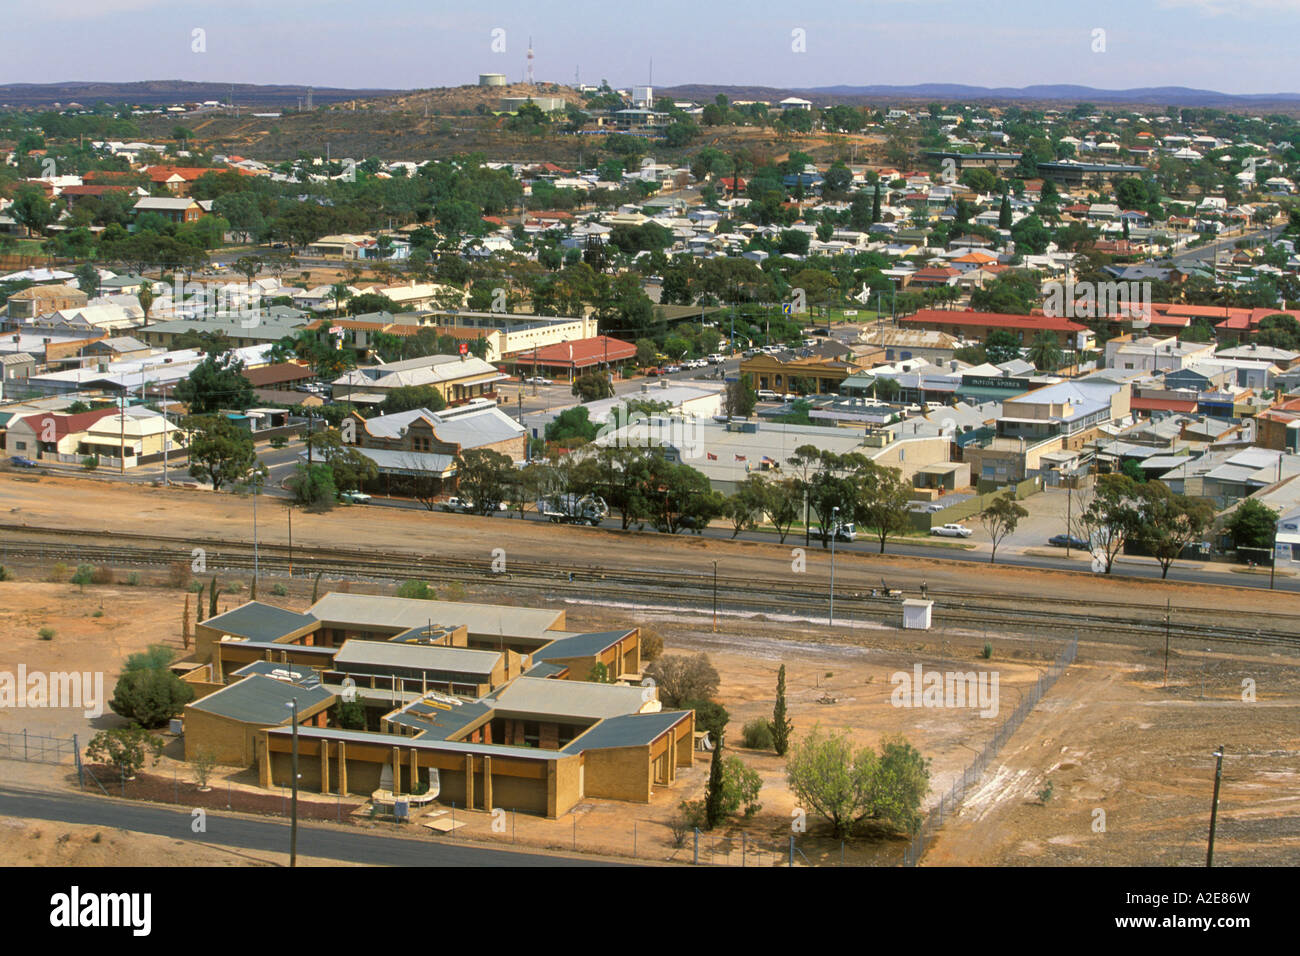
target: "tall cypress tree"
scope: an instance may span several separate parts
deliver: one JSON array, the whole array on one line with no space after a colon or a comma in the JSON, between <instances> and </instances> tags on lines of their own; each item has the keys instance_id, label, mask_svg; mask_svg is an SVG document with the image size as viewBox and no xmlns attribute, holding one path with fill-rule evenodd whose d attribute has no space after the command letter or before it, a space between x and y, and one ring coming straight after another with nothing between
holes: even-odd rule
<instances>
[{"instance_id":1,"label":"tall cypress tree","mask_svg":"<svg viewBox=\"0 0 1300 956\"><path fill-rule=\"evenodd\" d=\"M1011 211L1008 196L1004 190L1001 202L999 213L998 225L999 229L1009 229L1011 226Z\"/></svg>"},{"instance_id":2,"label":"tall cypress tree","mask_svg":"<svg viewBox=\"0 0 1300 956\"><path fill-rule=\"evenodd\" d=\"M787 716L785 692L785 666L781 665L778 673L776 695L773 716L770 726L774 749L778 756L784 756L788 749L792 723Z\"/></svg>"},{"instance_id":3,"label":"tall cypress tree","mask_svg":"<svg viewBox=\"0 0 1300 956\"><path fill-rule=\"evenodd\" d=\"M723 821L723 779L722 756L723 744L720 736L713 752L707 791L705 801L705 816L707 829L712 829Z\"/></svg>"},{"instance_id":4,"label":"tall cypress tree","mask_svg":"<svg viewBox=\"0 0 1300 956\"><path fill-rule=\"evenodd\" d=\"M215 573L209 585L210 596L208 618L216 617L218 613L218 609L217 605L218 599L218 583Z\"/></svg>"},{"instance_id":5,"label":"tall cypress tree","mask_svg":"<svg viewBox=\"0 0 1300 956\"><path fill-rule=\"evenodd\" d=\"M196 595L196 623L204 621L203 600L203 593L204 587L201 585Z\"/></svg>"},{"instance_id":6,"label":"tall cypress tree","mask_svg":"<svg viewBox=\"0 0 1300 956\"><path fill-rule=\"evenodd\" d=\"M881 188L878 178L875 185L872 208L871 221L874 224L881 221Z\"/></svg>"}]
</instances>

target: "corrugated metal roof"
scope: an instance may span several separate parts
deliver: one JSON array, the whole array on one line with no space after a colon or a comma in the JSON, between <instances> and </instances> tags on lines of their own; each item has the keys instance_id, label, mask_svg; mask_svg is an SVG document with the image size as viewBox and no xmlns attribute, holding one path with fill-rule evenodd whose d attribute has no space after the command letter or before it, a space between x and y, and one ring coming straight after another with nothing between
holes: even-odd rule
<instances>
[{"instance_id":1,"label":"corrugated metal roof","mask_svg":"<svg viewBox=\"0 0 1300 956\"><path fill-rule=\"evenodd\" d=\"M408 644L363 640L350 640L345 642L334 657L335 669L346 670L345 665L371 665L431 671L455 671L475 674L490 675L500 658L499 652L487 651L437 645Z\"/></svg>"},{"instance_id":2,"label":"corrugated metal roof","mask_svg":"<svg viewBox=\"0 0 1300 956\"><path fill-rule=\"evenodd\" d=\"M290 721L293 714L289 705L296 696L300 714L309 708L332 698L333 694L322 686L310 688L254 674L215 692L188 706L198 710L246 723L276 726Z\"/></svg>"},{"instance_id":3,"label":"corrugated metal roof","mask_svg":"<svg viewBox=\"0 0 1300 956\"><path fill-rule=\"evenodd\" d=\"M520 677L489 695L484 702L493 702L499 710L546 715L604 718L637 713L646 702L643 698L645 688L580 681L558 681L526 677Z\"/></svg>"},{"instance_id":4,"label":"corrugated metal roof","mask_svg":"<svg viewBox=\"0 0 1300 956\"><path fill-rule=\"evenodd\" d=\"M691 711L667 711L656 713L619 716L602 720L565 747L562 752L570 755L589 750L648 745L665 732L690 716Z\"/></svg>"},{"instance_id":5,"label":"corrugated metal roof","mask_svg":"<svg viewBox=\"0 0 1300 956\"><path fill-rule=\"evenodd\" d=\"M633 630L622 630L585 633L559 639L549 645L534 652L532 656L535 661L543 661L559 658L568 658L592 656L614 645L620 640L632 634Z\"/></svg>"},{"instance_id":6,"label":"corrugated metal roof","mask_svg":"<svg viewBox=\"0 0 1300 956\"><path fill-rule=\"evenodd\" d=\"M315 623L316 618L309 614L302 614L259 602L250 602L202 622L203 626L252 640L273 641L303 627Z\"/></svg>"},{"instance_id":7,"label":"corrugated metal roof","mask_svg":"<svg viewBox=\"0 0 1300 956\"><path fill-rule=\"evenodd\" d=\"M337 623L405 630L426 625L432 620L442 625L452 627L465 625L471 635L548 639L565 612L539 608L511 607L455 602L436 601L333 592L324 596L310 608L310 613L320 620Z\"/></svg>"}]
</instances>

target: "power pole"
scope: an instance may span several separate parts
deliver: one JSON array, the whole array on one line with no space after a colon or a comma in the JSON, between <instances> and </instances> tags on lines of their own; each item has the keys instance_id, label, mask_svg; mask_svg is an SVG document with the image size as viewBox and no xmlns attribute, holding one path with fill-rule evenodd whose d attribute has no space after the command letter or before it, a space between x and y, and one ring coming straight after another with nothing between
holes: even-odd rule
<instances>
[{"instance_id":1,"label":"power pole","mask_svg":"<svg viewBox=\"0 0 1300 956\"><path fill-rule=\"evenodd\" d=\"M1167 599L1167 608L1165 618L1165 644L1164 667L1163 686L1167 688L1167 681L1170 641L1171 601Z\"/></svg>"},{"instance_id":2,"label":"power pole","mask_svg":"<svg viewBox=\"0 0 1300 956\"><path fill-rule=\"evenodd\" d=\"M1216 767L1209 835L1208 841L1206 867L1212 867L1213 861L1214 840L1215 836L1222 771L1222 763L1225 747L1221 745L1214 754L1216 758Z\"/></svg>"}]
</instances>

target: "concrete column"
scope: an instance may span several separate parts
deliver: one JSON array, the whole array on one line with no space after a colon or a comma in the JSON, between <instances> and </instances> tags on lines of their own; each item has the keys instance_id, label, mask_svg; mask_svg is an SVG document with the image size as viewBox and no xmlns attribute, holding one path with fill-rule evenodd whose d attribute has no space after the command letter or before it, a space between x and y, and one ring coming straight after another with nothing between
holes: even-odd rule
<instances>
[{"instance_id":1,"label":"concrete column","mask_svg":"<svg viewBox=\"0 0 1300 956\"><path fill-rule=\"evenodd\" d=\"M409 758L410 780L411 792L414 793L419 781L417 749L412 746L409 750Z\"/></svg>"},{"instance_id":2,"label":"concrete column","mask_svg":"<svg viewBox=\"0 0 1300 956\"><path fill-rule=\"evenodd\" d=\"M338 791L340 795L347 795L348 791L346 756L346 744L341 739L338 743L338 774L339 778Z\"/></svg>"},{"instance_id":3,"label":"concrete column","mask_svg":"<svg viewBox=\"0 0 1300 956\"><path fill-rule=\"evenodd\" d=\"M490 812L493 808L492 782L491 769L491 756L484 756L483 761L483 774L484 780L483 793L484 809Z\"/></svg>"},{"instance_id":4,"label":"concrete column","mask_svg":"<svg viewBox=\"0 0 1300 956\"><path fill-rule=\"evenodd\" d=\"M321 789L322 794L330 794L330 761L329 757L330 747L330 741L326 739L322 739L320 743Z\"/></svg>"},{"instance_id":5,"label":"concrete column","mask_svg":"<svg viewBox=\"0 0 1300 956\"><path fill-rule=\"evenodd\" d=\"M400 758L400 749L396 745L392 749L393 792L395 796L401 795L400 780L401 763Z\"/></svg>"},{"instance_id":6,"label":"concrete column","mask_svg":"<svg viewBox=\"0 0 1300 956\"><path fill-rule=\"evenodd\" d=\"M466 804L466 809L474 809L474 762L472 754L466 754L465 779L465 784L466 792L465 796Z\"/></svg>"}]
</instances>

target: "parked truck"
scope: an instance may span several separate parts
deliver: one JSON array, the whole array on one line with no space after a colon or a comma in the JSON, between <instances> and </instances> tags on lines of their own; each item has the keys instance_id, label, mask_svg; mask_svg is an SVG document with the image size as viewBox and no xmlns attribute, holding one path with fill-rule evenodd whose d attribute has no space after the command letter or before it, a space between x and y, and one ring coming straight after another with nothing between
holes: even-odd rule
<instances>
[{"instance_id":1,"label":"parked truck","mask_svg":"<svg viewBox=\"0 0 1300 956\"><path fill-rule=\"evenodd\" d=\"M583 524L596 526L609 515L609 509L604 499L598 496L566 494L538 500L536 504L538 513L553 522L560 523Z\"/></svg>"}]
</instances>

